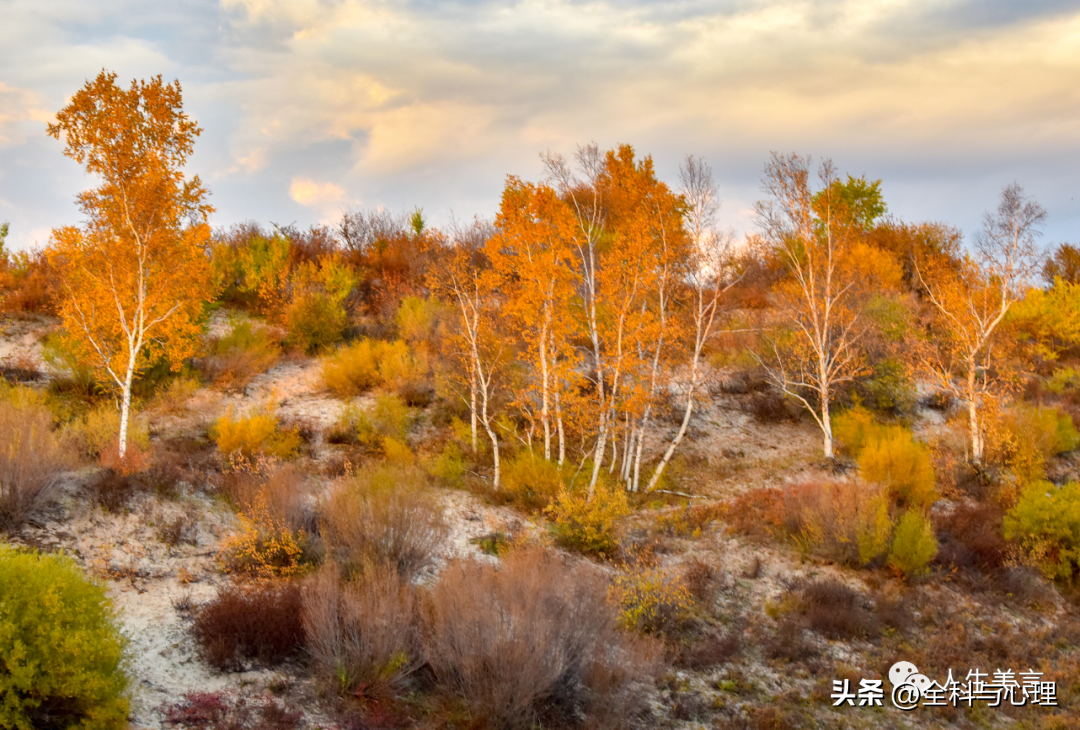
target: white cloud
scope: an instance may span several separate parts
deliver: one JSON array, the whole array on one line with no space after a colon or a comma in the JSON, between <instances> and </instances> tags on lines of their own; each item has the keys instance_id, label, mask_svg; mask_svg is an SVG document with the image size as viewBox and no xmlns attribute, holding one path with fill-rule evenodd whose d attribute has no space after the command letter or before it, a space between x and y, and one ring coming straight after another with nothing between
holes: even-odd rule
<instances>
[{"instance_id":1,"label":"white cloud","mask_svg":"<svg viewBox=\"0 0 1080 730\"><path fill-rule=\"evenodd\" d=\"M31 132L43 133L45 124L55 120L54 115L44 108L37 93L27 89L15 88L0 81L0 147L21 144Z\"/></svg>"},{"instance_id":2,"label":"white cloud","mask_svg":"<svg viewBox=\"0 0 1080 730\"><path fill-rule=\"evenodd\" d=\"M293 178L289 188L289 195L296 202L304 206L319 207L344 201L346 196L344 189L333 183L319 183L309 178Z\"/></svg>"}]
</instances>

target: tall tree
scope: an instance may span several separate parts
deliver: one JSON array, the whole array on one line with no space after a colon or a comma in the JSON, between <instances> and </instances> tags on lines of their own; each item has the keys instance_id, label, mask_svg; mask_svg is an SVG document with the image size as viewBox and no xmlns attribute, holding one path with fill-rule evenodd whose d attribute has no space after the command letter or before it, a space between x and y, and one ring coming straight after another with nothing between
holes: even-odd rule
<instances>
[{"instance_id":1,"label":"tall tree","mask_svg":"<svg viewBox=\"0 0 1080 730\"><path fill-rule=\"evenodd\" d=\"M1038 203L1026 197L1021 187L1015 183L1004 188L997 210L985 213L983 229L977 237L973 254L965 257L959 266L946 265L940 257L917 261L917 275L935 315L933 326L937 335L923 358L924 369L936 378L939 385L965 402L968 410L968 426L972 462L981 464L984 453L980 408L984 400L993 394L993 353L1000 326L1013 305L1023 297L1025 290L1042 265L1044 256L1036 243L1047 212Z\"/></svg>"},{"instance_id":2,"label":"tall tree","mask_svg":"<svg viewBox=\"0 0 1080 730\"><path fill-rule=\"evenodd\" d=\"M824 456L830 460L834 456L830 406L838 385L854 380L866 371L861 345L872 324L865 311L867 300L898 285L901 273L894 261L864 242L867 227L884 211L877 185L850 178L847 185L836 178L831 162L826 160L819 167L820 190L815 193L810 184L810 160L804 156L773 153L764 173L763 188L770 198L757 204L759 224L766 242L783 264L787 275L774 286L773 297L785 324L771 341L770 351L757 354L759 360L777 387L806 406L822 431Z\"/></svg>"},{"instance_id":3,"label":"tall tree","mask_svg":"<svg viewBox=\"0 0 1080 730\"><path fill-rule=\"evenodd\" d=\"M562 409L563 394L577 360L571 344L576 331L569 307L574 296L573 243L577 227L573 211L549 186L529 184L511 176L504 191L496 224L498 234L487 241L488 257L499 279L504 299L503 311L524 341L524 354L531 368L539 377L529 379L519 404L532 420L534 412L543 433L545 459L553 459L552 450L557 441L557 463L564 464L566 449L566 432Z\"/></svg>"},{"instance_id":4,"label":"tall tree","mask_svg":"<svg viewBox=\"0 0 1080 730\"><path fill-rule=\"evenodd\" d=\"M686 229L691 244L683 276L685 293L682 298L691 325L688 330L686 374L681 384L685 397L685 405L680 426L656 466L645 491L655 488L665 469L686 434L702 382L702 358L705 347L712 336L724 305L724 295L743 278L747 270L745 256L739 257L733 247L732 235L716 229L716 218L719 208L716 187L709 164L689 155L680 167L681 194L686 204ZM636 461L640 463L641 447L639 443ZM632 488L638 488L636 472Z\"/></svg>"},{"instance_id":5,"label":"tall tree","mask_svg":"<svg viewBox=\"0 0 1080 730\"><path fill-rule=\"evenodd\" d=\"M68 334L85 359L95 365L120 392L119 458L125 457L133 380L155 357L167 356L176 368L193 350L203 304L211 295L210 267L206 251L210 241L208 193L197 176L187 181L183 169L201 129L183 112L180 82L164 83L160 75L148 81L134 81L126 91L115 83L117 74L102 71L95 80L86 84L57 115L57 122L47 127L50 135L65 142L65 154L102 179L101 185L78 195L78 203L87 220L81 228L67 227L53 230L48 257L57 270L64 294L59 311Z\"/></svg>"}]
</instances>

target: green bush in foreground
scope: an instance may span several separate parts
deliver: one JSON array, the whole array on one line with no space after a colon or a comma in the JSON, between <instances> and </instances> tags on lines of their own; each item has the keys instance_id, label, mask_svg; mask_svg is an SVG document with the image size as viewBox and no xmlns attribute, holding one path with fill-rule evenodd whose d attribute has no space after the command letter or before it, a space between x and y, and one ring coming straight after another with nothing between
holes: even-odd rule
<instances>
[{"instance_id":1,"label":"green bush in foreground","mask_svg":"<svg viewBox=\"0 0 1080 730\"><path fill-rule=\"evenodd\" d=\"M1006 538L1018 542L1029 559L1040 567L1047 576L1058 580L1071 581L1080 573L1080 483L1073 481L1059 487L1047 481L1035 481L1024 488L1016 504L1003 519L1003 530Z\"/></svg>"},{"instance_id":2,"label":"green bush in foreground","mask_svg":"<svg viewBox=\"0 0 1080 730\"><path fill-rule=\"evenodd\" d=\"M92 730L126 728L129 702L125 693L128 683L124 637L120 634L116 617L103 588L87 579L69 557L22 552L0 545L0 728L31 730L38 728L66 728Z\"/></svg>"}]
</instances>

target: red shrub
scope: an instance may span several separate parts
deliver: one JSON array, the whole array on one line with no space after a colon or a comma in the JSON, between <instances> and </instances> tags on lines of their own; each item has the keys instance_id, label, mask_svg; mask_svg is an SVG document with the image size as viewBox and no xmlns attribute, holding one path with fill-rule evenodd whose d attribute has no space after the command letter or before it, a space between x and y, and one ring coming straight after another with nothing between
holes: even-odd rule
<instances>
[{"instance_id":1,"label":"red shrub","mask_svg":"<svg viewBox=\"0 0 1080 730\"><path fill-rule=\"evenodd\" d=\"M231 585L221 589L216 597L197 609L193 631L203 657L210 665L222 671L242 669L244 659L256 659L265 664L278 663L296 652L304 642L305 635L301 615L301 596L299 584L289 582L278 583L265 582L247 585Z\"/></svg>"}]
</instances>

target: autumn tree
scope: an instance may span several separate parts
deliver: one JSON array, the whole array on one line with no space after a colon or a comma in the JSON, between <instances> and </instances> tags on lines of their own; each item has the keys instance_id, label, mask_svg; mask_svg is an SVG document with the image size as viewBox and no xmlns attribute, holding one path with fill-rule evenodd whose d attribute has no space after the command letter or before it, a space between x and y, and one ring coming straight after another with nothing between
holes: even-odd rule
<instances>
[{"instance_id":1,"label":"autumn tree","mask_svg":"<svg viewBox=\"0 0 1080 730\"><path fill-rule=\"evenodd\" d=\"M869 300L898 286L901 274L894 260L865 243L867 228L884 210L877 183L851 178L845 183L837 178L830 160L819 165L820 188L816 193L810 183L810 160L805 157L774 153L764 172L763 189L770 197L757 205L759 225L767 245L782 263L786 274L773 288L773 299L784 323L769 340L769 349L756 355L776 386L803 404L816 421L822 433L824 457L834 458L831 408L837 387L867 372L862 345L873 324L865 309Z\"/></svg>"},{"instance_id":2,"label":"autumn tree","mask_svg":"<svg viewBox=\"0 0 1080 730\"><path fill-rule=\"evenodd\" d=\"M518 403L530 420L538 421L543 434L544 459L553 459L553 447L557 448L556 463L563 465L566 455L566 427L563 414L563 397L578 361L572 343L576 330L571 311L571 302L575 295L574 252L572 246L578 226L573 211L549 186L526 183L511 176L504 190L496 225L497 234L487 242L487 255L498 278L503 298L502 310L523 342L524 358L537 377L527 379Z\"/></svg>"},{"instance_id":3,"label":"autumn tree","mask_svg":"<svg viewBox=\"0 0 1080 730\"><path fill-rule=\"evenodd\" d=\"M483 428L491 443L493 459L493 488L498 489L500 485L501 468L499 435L496 430L496 393L509 350L499 339L496 324L498 309L496 298L498 280L487 257L486 243L493 234L490 224L478 219L469 227L455 226L441 267L430 272L429 283L436 295L447 301L454 311L453 326L450 337L453 353L467 374L467 392L461 394L470 411L472 447L476 451L478 426Z\"/></svg>"},{"instance_id":4,"label":"autumn tree","mask_svg":"<svg viewBox=\"0 0 1080 730\"><path fill-rule=\"evenodd\" d=\"M675 452L686 434L703 378L702 358L706 346L713 335L723 313L726 293L746 275L749 251L736 252L731 234L717 230L716 219L719 208L716 187L710 167L702 160L689 155L680 167L681 192L686 208L685 223L690 243L687 260L681 270L683 294L680 298L690 325L687 329L686 362L681 363L687 371L680 384L685 400L682 419L679 428L669 443L649 480L646 491L654 489ZM632 487L636 491L642 446L639 442L635 459L635 474Z\"/></svg>"},{"instance_id":5,"label":"autumn tree","mask_svg":"<svg viewBox=\"0 0 1080 730\"><path fill-rule=\"evenodd\" d=\"M116 84L116 74L104 72L80 89L48 128L50 135L65 142L64 153L101 179L101 185L78 195L78 204L86 219L84 226L54 229L48 254L64 289L59 311L67 333L80 353L103 373L120 392L119 458L125 458L133 381L147 364L164 355L176 367L192 353L204 302L210 298L210 268L206 249L210 241L208 193L197 176L187 181L183 167L201 130L183 111L180 82L164 83L160 75L148 81L134 81L126 90Z\"/></svg>"},{"instance_id":6,"label":"autumn tree","mask_svg":"<svg viewBox=\"0 0 1080 730\"><path fill-rule=\"evenodd\" d=\"M932 323L933 344L923 355L924 370L945 390L966 403L972 463L981 464L985 452L980 410L985 399L994 397L994 364L995 346L1002 324L1010 310L1022 297L1033 276L1038 274L1044 258L1036 242L1047 213L1038 203L1026 197L1018 183L1004 187L997 210L985 214L983 229L976 238L974 251L957 266L945 265L939 257L918 262L918 277L935 317Z\"/></svg>"},{"instance_id":7,"label":"autumn tree","mask_svg":"<svg viewBox=\"0 0 1080 730\"><path fill-rule=\"evenodd\" d=\"M656 178L651 157L636 159L633 148L626 144L602 154L594 144L578 149L576 172L559 154L544 155L544 161L561 197L573 208L577 229L574 240L577 302L582 330L589 343L587 367L594 390L592 468L588 492L592 495L601 469L610 449L609 473L618 467L618 433L621 425L624 438L621 477L627 481L641 431L647 423L651 400L659 390L659 365L670 340L666 333L670 325L669 306L678 261L684 259L687 240L682 227L682 204L677 195Z\"/></svg>"}]
</instances>

